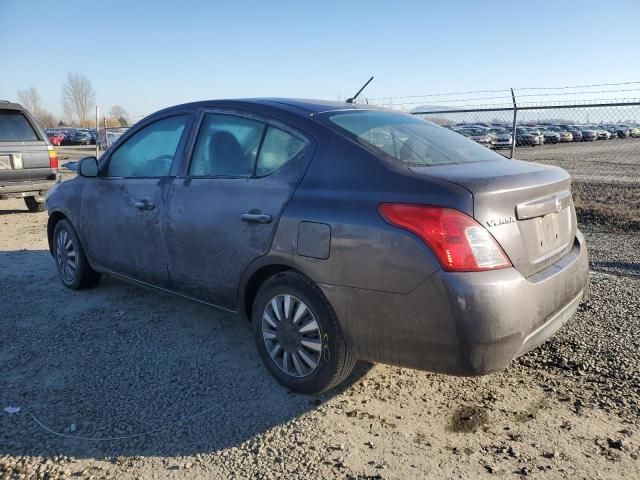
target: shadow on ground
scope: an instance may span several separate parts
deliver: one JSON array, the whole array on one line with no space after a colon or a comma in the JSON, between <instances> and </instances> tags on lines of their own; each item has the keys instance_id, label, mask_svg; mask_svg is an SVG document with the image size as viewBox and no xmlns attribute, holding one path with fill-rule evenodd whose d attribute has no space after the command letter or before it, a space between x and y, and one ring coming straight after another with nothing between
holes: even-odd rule
<instances>
[{"instance_id":1,"label":"shadow on ground","mask_svg":"<svg viewBox=\"0 0 640 480\"><path fill-rule=\"evenodd\" d=\"M250 330L241 318L191 302L135 287L107 278L94 290L75 292L65 289L58 281L52 258L47 251L0 252L0 330L0 407L19 405L21 412L11 415L0 411L0 454L89 457L128 455L169 456L209 453L237 445L266 430L304 414L342 390L337 390L318 396L298 395L279 386L261 366ZM57 437L38 425L32 415L55 432L75 436L95 438L125 437L151 431L156 433L109 441L83 440ZM353 375L341 388L346 389L366 373L370 367L360 364Z\"/></svg>"},{"instance_id":2,"label":"shadow on ground","mask_svg":"<svg viewBox=\"0 0 640 480\"><path fill-rule=\"evenodd\" d=\"M600 272L640 278L640 263L623 261L592 261L591 266L592 270Z\"/></svg>"}]
</instances>

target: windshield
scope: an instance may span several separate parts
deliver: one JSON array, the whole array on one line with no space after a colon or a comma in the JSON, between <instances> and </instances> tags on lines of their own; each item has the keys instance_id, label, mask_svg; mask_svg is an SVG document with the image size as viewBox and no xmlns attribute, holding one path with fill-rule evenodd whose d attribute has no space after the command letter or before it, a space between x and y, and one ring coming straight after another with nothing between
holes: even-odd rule
<instances>
[{"instance_id":1,"label":"windshield","mask_svg":"<svg viewBox=\"0 0 640 480\"><path fill-rule=\"evenodd\" d=\"M483 130L479 129L475 129L471 128L472 129L462 129L461 132L466 135L473 136L480 136L485 135L485 132Z\"/></svg>"},{"instance_id":2,"label":"windshield","mask_svg":"<svg viewBox=\"0 0 640 480\"><path fill-rule=\"evenodd\" d=\"M502 156L454 132L413 116L393 112L360 110L354 111L328 112L330 123L338 127L339 132L352 139L386 159L402 162L406 164L424 166L444 164L456 164L503 159Z\"/></svg>"}]
</instances>

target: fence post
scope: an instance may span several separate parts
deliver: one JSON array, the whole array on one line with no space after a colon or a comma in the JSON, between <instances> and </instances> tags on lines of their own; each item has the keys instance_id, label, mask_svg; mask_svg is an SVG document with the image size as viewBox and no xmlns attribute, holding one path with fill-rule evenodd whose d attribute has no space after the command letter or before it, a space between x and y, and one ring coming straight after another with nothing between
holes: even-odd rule
<instances>
[{"instance_id":1,"label":"fence post","mask_svg":"<svg viewBox=\"0 0 640 480\"><path fill-rule=\"evenodd\" d=\"M95 150L95 155L97 159L99 156L99 106L96 105L96 118L95 116L96 121L96 125Z\"/></svg>"},{"instance_id":2,"label":"fence post","mask_svg":"<svg viewBox=\"0 0 640 480\"><path fill-rule=\"evenodd\" d=\"M512 143L511 147L510 158L513 159L515 151L516 145L516 135L517 113L517 105L515 96L513 88L511 88L511 92L513 104L513 113L512 136Z\"/></svg>"}]
</instances>

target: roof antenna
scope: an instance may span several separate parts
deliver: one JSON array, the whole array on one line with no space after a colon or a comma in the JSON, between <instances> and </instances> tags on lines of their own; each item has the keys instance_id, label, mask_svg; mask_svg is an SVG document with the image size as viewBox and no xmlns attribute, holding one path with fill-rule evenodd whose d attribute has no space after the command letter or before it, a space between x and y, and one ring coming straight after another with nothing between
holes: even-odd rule
<instances>
[{"instance_id":1,"label":"roof antenna","mask_svg":"<svg viewBox=\"0 0 640 480\"><path fill-rule=\"evenodd\" d=\"M374 76L371 76L370 78L360 89L353 97L347 99L345 103L354 104L356 99L360 94L369 84L374 78Z\"/></svg>"}]
</instances>

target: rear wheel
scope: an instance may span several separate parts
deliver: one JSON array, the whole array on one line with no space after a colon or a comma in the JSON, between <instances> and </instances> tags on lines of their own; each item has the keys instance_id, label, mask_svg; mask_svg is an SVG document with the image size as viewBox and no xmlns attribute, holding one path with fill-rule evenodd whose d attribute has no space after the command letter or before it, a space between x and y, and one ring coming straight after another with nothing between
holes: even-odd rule
<instances>
[{"instance_id":1,"label":"rear wheel","mask_svg":"<svg viewBox=\"0 0 640 480\"><path fill-rule=\"evenodd\" d=\"M352 371L356 361L347 344L334 311L319 287L306 277L296 272L289 271L275 275L265 282L260 289L253 304L252 317L255 341L262 360L266 367L279 383L291 389L304 393L316 393L330 389L345 380Z\"/></svg>"},{"instance_id":2,"label":"rear wheel","mask_svg":"<svg viewBox=\"0 0 640 480\"><path fill-rule=\"evenodd\" d=\"M28 196L24 198L25 204L30 212L43 212L45 209L44 197Z\"/></svg>"},{"instance_id":3,"label":"rear wheel","mask_svg":"<svg viewBox=\"0 0 640 480\"><path fill-rule=\"evenodd\" d=\"M101 274L92 269L87 260L84 251L75 231L68 220L60 220L55 227L53 237L53 250L57 268L60 279L66 287L75 290L91 288L97 285L101 279Z\"/></svg>"}]
</instances>

